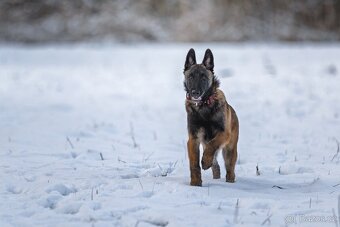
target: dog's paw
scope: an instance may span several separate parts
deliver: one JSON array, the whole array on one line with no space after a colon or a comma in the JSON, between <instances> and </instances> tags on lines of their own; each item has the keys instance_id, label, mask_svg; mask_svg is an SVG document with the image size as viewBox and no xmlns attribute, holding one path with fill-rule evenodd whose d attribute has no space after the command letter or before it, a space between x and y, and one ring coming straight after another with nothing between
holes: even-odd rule
<instances>
[{"instance_id":1,"label":"dog's paw","mask_svg":"<svg viewBox=\"0 0 340 227\"><path fill-rule=\"evenodd\" d=\"M218 164L214 165L216 164L212 165L213 180L214 179L220 179L221 175L220 172L220 168Z\"/></svg>"},{"instance_id":2,"label":"dog's paw","mask_svg":"<svg viewBox=\"0 0 340 227\"><path fill-rule=\"evenodd\" d=\"M205 170L209 169L212 165L213 161L213 159L206 156L203 156L201 163L202 164L202 168Z\"/></svg>"},{"instance_id":3,"label":"dog's paw","mask_svg":"<svg viewBox=\"0 0 340 227\"><path fill-rule=\"evenodd\" d=\"M233 183L235 182L235 174L233 173L234 174L228 173L226 177L226 182Z\"/></svg>"},{"instance_id":4,"label":"dog's paw","mask_svg":"<svg viewBox=\"0 0 340 227\"><path fill-rule=\"evenodd\" d=\"M193 186L202 186L202 181L200 180L191 180L190 185Z\"/></svg>"}]
</instances>

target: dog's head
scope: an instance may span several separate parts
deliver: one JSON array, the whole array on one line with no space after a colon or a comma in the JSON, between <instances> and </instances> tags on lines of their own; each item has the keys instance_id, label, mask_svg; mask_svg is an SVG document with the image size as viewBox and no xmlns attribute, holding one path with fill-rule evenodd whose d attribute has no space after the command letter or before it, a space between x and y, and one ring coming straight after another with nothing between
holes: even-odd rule
<instances>
[{"instance_id":1,"label":"dog's head","mask_svg":"<svg viewBox=\"0 0 340 227\"><path fill-rule=\"evenodd\" d=\"M195 51L191 48L187 54L185 63L184 68L184 73L185 77L184 86L186 91L193 101L197 101L197 102L201 101L213 84L215 79L214 74L214 62L213 55L210 49L207 49L204 56L202 64L197 64L196 61Z\"/></svg>"}]
</instances>

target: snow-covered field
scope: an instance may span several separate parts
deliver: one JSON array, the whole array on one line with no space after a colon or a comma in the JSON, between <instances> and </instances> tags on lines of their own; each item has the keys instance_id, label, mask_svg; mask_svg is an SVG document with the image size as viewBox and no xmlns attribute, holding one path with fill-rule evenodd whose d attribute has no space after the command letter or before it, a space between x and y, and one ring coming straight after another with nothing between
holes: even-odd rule
<instances>
[{"instance_id":1,"label":"snow-covered field","mask_svg":"<svg viewBox=\"0 0 340 227\"><path fill-rule=\"evenodd\" d=\"M340 44L321 45L309 44L232 45L224 44L146 45L107 45L45 46L26 47L0 45L0 226L226 226L238 225L251 226L259 225L284 226L289 225L318 226L336 226L333 215L339 216L340 172L339 154L340 126ZM230 104L235 108L240 120L239 158L236 169L236 180L235 184L225 183L225 169L220 180L213 180L211 170L202 172L203 187L189 187L189 172L186 148L186 114L184 109L183 68L186 53L191 46L195 48L198 59L202 60L205 48L211 48L215 57L215 71ZM255 174L258 165L260 175Z\"/></svg>"}]
</instances>

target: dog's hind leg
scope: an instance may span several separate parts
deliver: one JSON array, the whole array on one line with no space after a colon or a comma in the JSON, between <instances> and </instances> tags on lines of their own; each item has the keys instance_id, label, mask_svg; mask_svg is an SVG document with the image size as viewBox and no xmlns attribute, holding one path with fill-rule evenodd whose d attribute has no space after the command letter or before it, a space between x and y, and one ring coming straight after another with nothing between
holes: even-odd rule
<instances>
[{"instance_id":1,"label":"dog's hind leg","mask_svg":"<svg viewBox=\"0 0 340 227\"><path fill-rule=\"evenodd\" d=\"M235 166L237 158L237 146L233 147L233 148L226 146L222 149L222 152L225 163L226 173L226 181L231 183L235 182Z\"/></svg>"},{"instance_id":2,"label":"dog's hind leg","mask_svg":"<svg viewBox=\"0 0 340 227\"><path fill-rule=\"evenodd\" d=\"M217 151L216 150L214 157L212 167L213 179L220 179L220 167L218 163L217 158L219 152Z\"/></svg>"}]
</instances>

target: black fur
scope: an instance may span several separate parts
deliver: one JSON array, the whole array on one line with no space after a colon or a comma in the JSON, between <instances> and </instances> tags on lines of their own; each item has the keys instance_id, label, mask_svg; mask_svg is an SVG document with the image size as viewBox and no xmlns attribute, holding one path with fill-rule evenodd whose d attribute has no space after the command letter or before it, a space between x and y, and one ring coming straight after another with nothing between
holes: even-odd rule
<instances>
[{"instance_id":1,"label":"black fur","mask_svg":"<svg viewBox=\"0 0 340 227\"><path fill-rule=\"evenodd\" d=\"M188 128L189 132L193 135L197 135L197 134L201 128L204 129L204 139L205 141L209 141L215 137L218 132L224 131L224 116L222 112L217 109L221 108L217 106L221 105L220 104L216 102L213 107L210 107L204 106L197 111L193 108L191 114L188 114L187 118L188 122Z\"/></svg>"},{"instance_id":2,"label":"black fur","mask_svg":"<svg viewBox=\"0 0 340 227\"><path fill-rule=\"evenodd\" d=\"M190 110L190 114L187 115L188 131L193 135L197 135L199 129L203 128L205 132L204 140L209 141L215 137L218 132L224 131L224 115L222 109L226 103L221 103L217 99L212 106L207 105L203 104L199 106L193 105L189 106ZM205 96L207 97L202 99L205 100L214 93L218 86L219 86L219 82L215 76L214 81L212 86L209 89Z\"/></svg>"},{"instance_id":3,"label":"black fur","mask_svg":"<svg viewBox=\"0 0 340 227\"><path fill-rule=\"evenodd\" d=\"M218 81L214 75L214 59L211 50L209 49L206 50L202 64L197 64L196 61L195 51L191 48L187 53L186 60L184 66L184 74L186 74L185 84L184 85L187 92L190 96L196 99L205 98L202 96L209 97L209 95L207 92L211 83L211 79L218 83Z\"/></svg>"},{"instance_id":4,"label":"black fur","mask_svg":"<svg viewBox=\"0 0 340 227\"><path fill-rule=\"evenodd\" d=\"M202 102L205 102L216 90L219 87L220 83L220 82L216 76L214 74L213 79L213 81L211 86L206 90L204 95L202 97ZM187 81L185 80L183 84L184 84L184 89L186 92L186 93L190 95L190 93L189 89L187 85Z\"/></svg>"},{"instance_id":5,"label":"black fur","mask_svg":"<svg viewBox=\"0 0 340 227\"><path fill-rule=\"evenodd\" d=\"M194 49L190 49L186 57L184 68L184 73L186 76L184 83L184 88L190 98L192 90L199 90L202 98L200 105L192 104L187 107L188 113L187 117L188 129L191 134L197 136L200 129L204 129L204 140L209 141L216 136L218 132L224 131L224 115L222 110L226 104L226 102L221 103L221 101L217 100L211 105L204 104L209 97L215 93L220 84L220 83L213 71L214 67L214 61L212 53L210 49L206 50L202 64L196 64L196 58ZM212 80L211 86L209 86L209 80Z\"/></svg>"},{"instance_id":6,"label":"black fur","mask_svg":"<svg viewBox=\"0 0 340 227\"><path fill-rule=\"evenodd\" d=\"M191 48L188 53L186 57L186 59L184 67L184 71L188 70L192 65L196 64L196 59L195 52L193 48Z\"/></svg>"},{"instance_id":7,"label":"black fur","mask_svg":"<svg viewBox=\"0 0 340 227\"><path fill-rule=\"evenodd\" d=\"M205 54L202 64L203 62L203 64L206 68L212 72L214 72L214 60L213 55L210 49L207 49L205 53Z\"/></svg>"}]
</instances>

